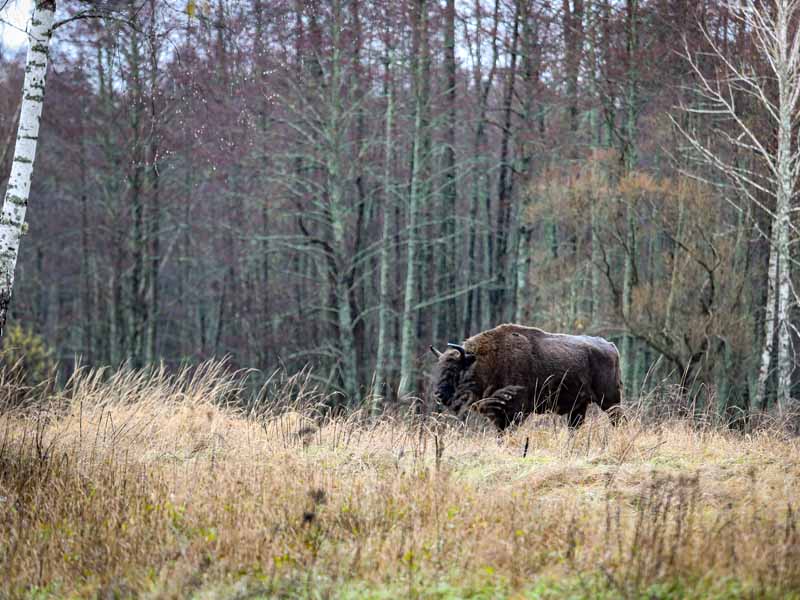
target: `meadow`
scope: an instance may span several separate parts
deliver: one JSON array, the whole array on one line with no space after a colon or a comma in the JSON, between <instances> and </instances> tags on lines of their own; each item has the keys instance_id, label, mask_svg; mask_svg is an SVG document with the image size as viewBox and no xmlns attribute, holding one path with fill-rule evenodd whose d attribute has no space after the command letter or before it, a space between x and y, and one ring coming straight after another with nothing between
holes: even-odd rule
<instances>
[{"instance_id":1,"label":"meadow","mask_svg":"<svg viewBox=\"0 0 800 600\"><path fill-rule=\"evenodd\" d=\"M0 421L0 596L16 598L94 597L105 598L657 598L800 597L800 537L797 512L800 487L800 441L780 423L763 422L742 433L695 416L662 416L631 407L627 423L613 429L603 414L593 412L582 430L571 434L559 419L538 416L500 437L477 420L464 425L445 416L371 415L358 411L336 414L320 410L326 400L305 375L275 377L243 406L245 373L227 373L223 365L210 364L172 376L162 372L79 372L61 389L43 387L29 405L3 411Z\"/></svg>"}]
</instances>

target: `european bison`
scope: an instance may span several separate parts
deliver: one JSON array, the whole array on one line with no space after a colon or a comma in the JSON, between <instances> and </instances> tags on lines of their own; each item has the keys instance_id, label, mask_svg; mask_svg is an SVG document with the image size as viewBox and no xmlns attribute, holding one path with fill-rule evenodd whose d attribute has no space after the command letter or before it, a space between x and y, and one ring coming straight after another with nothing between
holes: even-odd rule
<instances>
[{"instance_id":1,"label":"european bison","mask_svg":"<svg viewBox=\"0 0 800 600\"><path fill-rule=\"evenodd\" d=\"M550 333L537 328L511 324L504 324L469 338L461 345L451 344L444 353L430 347L438 359L434 382L434 397L458 414L471 407L491 419L500 430L522 420L532 413L554 412L568 415L568 426L575 428L581 425L590 402L596 402L608 415L615 426L620 418L621 393L619 355L616 346L603 338Z\"/></svg>"}]
</instances>

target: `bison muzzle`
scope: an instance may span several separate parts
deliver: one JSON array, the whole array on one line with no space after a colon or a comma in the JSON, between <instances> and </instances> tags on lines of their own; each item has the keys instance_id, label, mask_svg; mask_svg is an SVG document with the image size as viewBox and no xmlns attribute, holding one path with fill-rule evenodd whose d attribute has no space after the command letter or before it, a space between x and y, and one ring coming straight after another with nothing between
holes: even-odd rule
<instances>
[{"instance_id":1,"label":"bison muzzle","mask_svg":"<svg viewBox=\"0 0 800 600\"><path fill-rule=\"evenodd\" d=\"M501 430L533 413L553 412L568 416L568 425L574 429L582 424L589 404L594 401L606 412L615 426L621 417L620 359L616 346L603 338L550 333L537 328L511 324L504 324L471 337L461 345L453 344L443 353L431 347L438 360L434 378L433 393L437 400L458 414L471 408L486 416Z\"/></svg>"}]
</instances>

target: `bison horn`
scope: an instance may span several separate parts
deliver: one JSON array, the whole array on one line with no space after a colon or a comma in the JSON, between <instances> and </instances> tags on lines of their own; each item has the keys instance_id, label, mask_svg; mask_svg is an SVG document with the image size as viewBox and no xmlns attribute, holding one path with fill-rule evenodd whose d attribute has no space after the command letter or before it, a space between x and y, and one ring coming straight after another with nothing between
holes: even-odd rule
<instances>
[{"instance_id":1,"label":"bison horn","mask_svg":"<svg viewBox=\"0 0 800 600\"><path fill-rule=\"evenodd\" d=\"M447 346L458 350L461 356L462 361L466 356L466 351L464 347L460 345L452 343L448 343Z\"/></svg>"},{"instance_id":2,"label":"bison horn","mask_svg":"<svg viewBox=\"0 0 800 600\"><path fill-rule=\"evenodd\" d=\"M431 345L430 348L431 352L438 358L440 357L442 353L435 348L435 347Z\"/></svg>"}]
</instances>

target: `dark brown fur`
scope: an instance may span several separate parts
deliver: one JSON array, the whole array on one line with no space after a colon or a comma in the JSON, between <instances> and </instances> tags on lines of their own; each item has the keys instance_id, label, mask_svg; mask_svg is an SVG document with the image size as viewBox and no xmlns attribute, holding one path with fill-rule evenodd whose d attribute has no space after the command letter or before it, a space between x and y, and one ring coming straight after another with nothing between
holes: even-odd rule
<instances>
[{"instance_id":1,"label":"dark brown fur","mask_svg":"<svg viewBox=\"0 0 800 600\"><path fill-rule=\"evenodd\" d=\"M467 353L463 357L458 349L449 349L440 355L434 385L434 396L457 413L469 408L475 409L490 418L501 430L533 413L553 412L567 416L570 427L580 427L590 402L596 402L616 424L620 416L621 393L619 355L615 345L602 338L549 333L540 329L513 324L505 324L471 337L462 344Z\"/></svg>"}]
</instances>

